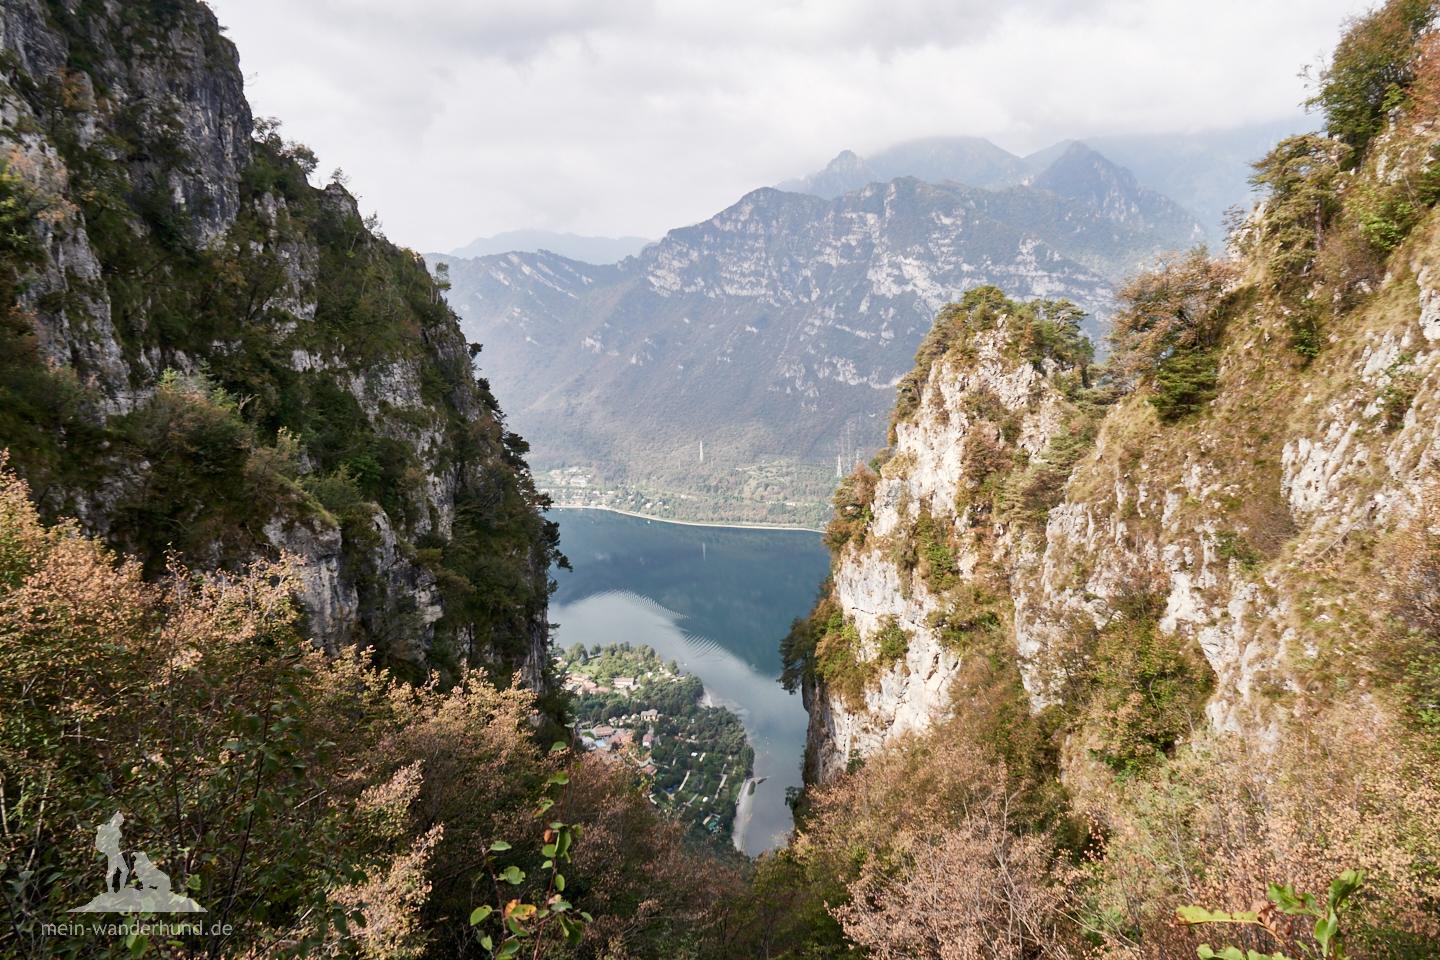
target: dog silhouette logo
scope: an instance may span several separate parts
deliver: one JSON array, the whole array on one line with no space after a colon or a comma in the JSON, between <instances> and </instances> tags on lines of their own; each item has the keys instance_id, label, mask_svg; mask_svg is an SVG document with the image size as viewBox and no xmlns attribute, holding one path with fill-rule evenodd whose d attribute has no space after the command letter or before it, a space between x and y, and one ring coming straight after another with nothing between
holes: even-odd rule
<instances>
[{"instance_id":1,"label":"dog silhouette logo","mask_svg":"<svg viewBox=\"0 0 1440 960\"><path fill-rule=\"evenodd\" d=\"M96 831L95 848L106 857L105 891L85 905L68 912L173 913L204 913L208 911L193 900L172 891L170 878L151 861L147 853L137 850L128 861L121 846L124 815L118 811L109 821L100 825Z\"/></svg>"}]
</instances>

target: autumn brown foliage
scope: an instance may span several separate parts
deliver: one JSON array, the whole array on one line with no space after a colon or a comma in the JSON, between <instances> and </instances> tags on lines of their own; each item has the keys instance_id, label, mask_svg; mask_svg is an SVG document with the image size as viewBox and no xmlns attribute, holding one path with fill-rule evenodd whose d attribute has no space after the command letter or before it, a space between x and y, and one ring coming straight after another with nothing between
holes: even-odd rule
<instances>
[{"instance_id":1,"label":"autumn brown foliage","mask_svg":"<svg viewBox=\"0 0 1440 960\"><path fill-rule=\"evenodd\" d=\"M1070 958L1077 939L1064 912L1070 901L1063 879L1071 871L1058 869L1044 837L1015 835L1011 828L1003 800L997 798L972 809L956 828L908 845L903 865L894 876L871 868L850 885L851 901L835 909L847 937L880 960L921 956L952 960L1019 960L1023 958Z\"/></svg>"},{"instance_id":2,"label":"autumn brown foliage","mask_svg":"<svg viewBox=\"0 0 1440 960\"><path fill-rule=\"evenodd\" d=\"M1440 783L1430 757L1380 713L1341 709L1268 744L1254 736L1218 735L1181 754L1154 777L1118 785L1092 810L1109 834L1104 857L1093 870L1098 883L1093 915L1107 942L1126 956L1190 960L1202 934L1173 927L1174 907L1196 903L1223 909L1247 909L1264 897L1267 883L1291 884L1298 890L1323 891L1342 870L1364 868L1368 886L1355 903L1347 944L1354 957L1421 957L1440 930ZM1254 930L1244 947L1266 952L1276 946Z\"/></svg>"},{"instance_id":3,"label":"autumn brown foliage","mask_svg":"<svg viewBox=\"0 0 1440 960\"><path fill-rule=\"evenodd\" d=\"M977 742L962 718L924 737L914 737L870 759L853 773L814 791L809 814L792 844L792 852L808 872L838 894L828 905L849 938L878 957L993 958L1079 956L1078 928L1066 913L1074 901L1068 889L1079 876L1057 852L1056 837L1035 817L1036 809L1024 801L1028 784L1015 782L997 751Z\"/></svg>"},{"instance_id":4,"label":"autumn brown foliage","mask_svg":"<svg viewBox=\"0 0 1440 960\"><path fill-rule=\"evenodd\" d=\"M1399 698L1401 711L1422 728L1440 735L1440 486L1432 483L1423 491L1412 513L1404 519L1381 549L1379 571L1368 584L1378 596L1388 597L1388 630L1380 631L1372 655Z\"/></svg>"},{"instance_id":5,"label":"autumn brown foliage","mask_svg":"<svg viewBox=\"0 0 1440 960\"><path fill-rule=\"evenodd\" d=\"M24 957L130 955L126 943L50 936L42 925L99 892L101 875L93 848L97 824L122 811L126 852L142 850L184 891L237 931L231 936L141 942L164 956L355 955L372 958L487 956L467 920L493 893L479 881L491 843L505 839L504 862L532 875L514 893L533 897L546 821L533 816L539 787L556 767L532 742L535 696L517 685L500 690L477 671L462 671L453 685L401 683L355 650L329 659L297 633L296 566L292 560L256 565L241 573L203 576L173 565L164 579L147 583L135 562L119 560L70 524L42 526L23 483L0 471L0 815L0 954ZM704 943L709 907L736 884L735 870L688 854L676 829L659 821L628 773L598 764L581 764L565 803L552 814L586 826L567 895L597 921L576 952L554 937L540 944L540 956L665 957L676 936Z\"/></svg>"}]
</instances>

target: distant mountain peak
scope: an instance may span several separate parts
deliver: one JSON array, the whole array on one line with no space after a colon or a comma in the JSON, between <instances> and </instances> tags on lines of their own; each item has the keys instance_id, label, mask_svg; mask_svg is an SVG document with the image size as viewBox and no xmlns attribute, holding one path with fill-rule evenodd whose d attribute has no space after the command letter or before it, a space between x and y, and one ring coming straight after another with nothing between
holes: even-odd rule
<instances>
[{"instance_id":1,"label":"distant mountain peak","mask_svg":"<svg viewBox=\"0 0 1440 960\"><path fill-rule=\"evenodd\" d=\"M1113 221L1138 229L1153 231L1179 246L1187 246L1205 240L1205 230L1193 215L1163 194L1142 186L1131 171L1109 160L1080 141L1073 141L1055 160L1030 182L1031 187L1091 205Z\"/></svg>"},{"instance_id":2,"label":"distant mountain peak","mask_svg":"<svg viewBox=\"0 0 1440 960\"><path fill-rule=\"evenodd\" d=\"M852 151L843 149L823 170L803 178L787 181L779 185L778 189L789 192L809 194L831 199L862 188L872 182L879 182L887 179L878 174L860 157Z\"/></svg>"},{"instance_id":3,"label":"distant mountain peak","mask_svg":"<svg viewBox=\"0 0 1440 960\"><path fill-rule=\"evenodd\" d=\"M1023 183L1039 171L1024 160L984 138L968 136L921 138L898 144L870 158L868 162L886 180L907 176L934 183L948 180L969 186L996 189Z\"/></svg>"},{"instance_id":4,"label":"distant mountain peak","mask_svg":"<svg viewBox=\"0 0 1440 960\"><path fill-rule=\"evenodd\" d=\"M1041 171L1050 166L1072 145L1078 141L1073 138L1069 138L1060 141L1050 146L1026 155L1023 159L1037 171Z\"/></svg>"},{"instance_id":5,"label":"distant mountain peak","mask_svg":"<svg viewBox=\"0 0 1440 960\"><path fill-rule=\"evenodd\" d=\"M868 171L868 166L857 154L849 150L844 150L827 165L824 172L831 173L844 173Z\"/></svg>"},{"instance_id":6,"label":"distant mountain peak","mask_svg":"<svg viewBox=\"0 0 1440 960\"><path fill-rule=\"evenodd\" d=\"M1114 204L1122 197L1133 197L1144 189L1129 170L1114 163L1090 148L1082 141L1070 141L1067 148L1032 181L1031 185L1038 189L1047 189L1060 195L1087 202L1103 210L1114 219L1124 219L1124 211L1118 207L1107 209L1106 203Z\"/></svg>"},{"instance_id":7,"label":"distant mountain peak","mask_svg":"<svg viewBox=\"0 0 1440 960\"><path fill-rule=\"evenodd\" d=\"M508 252L537 252L543 249L577 261L598 265L615 263L629 256L635 256L654 241L645 238L629 236L617 238L584 236L536 229L522 229L499 233L492 237L481 237L464 246L451 251L448 256L462 258L473 258Z\"/></svg>"},{"instance_id":8,"label":"distant mountain peak","mask_svg":"<svg viewBox=\"0 0 1440 960\"><path fill-rule=\"evenodd\" d=\"M829 200L863 188L868 184L908 177L931 183L949 181L973 187L998 189L1028 182L1040 169L983 138L962 136L926 138L898 144L866 160L849 150L842 151L823 170L802 178L787 181L779 185L780 190L817 195Z\"/></svg>"}]
</instances>

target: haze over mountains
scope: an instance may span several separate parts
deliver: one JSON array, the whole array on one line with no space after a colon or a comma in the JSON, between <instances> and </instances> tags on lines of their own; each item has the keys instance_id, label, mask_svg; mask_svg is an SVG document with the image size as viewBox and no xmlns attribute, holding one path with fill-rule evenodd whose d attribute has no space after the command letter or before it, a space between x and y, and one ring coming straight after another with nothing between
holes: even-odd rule
<instances>
[{"instance_id":1,"label":"haze over mountains","mask_svg":"<svg viewBox=\"0 0 1440 960\"><path fill-rule=\"evenodd\" d=\"M1177 248L1207 240L1207 231L1195 216L1165 195L1140 185L1134 174L1076 140L1053 152L1042 169L1011 155L987 141L976 138L948 138L905 144L877 157L878 168L849 151L842 152L825 169L800 180L788 181L779 188L831 198L898 177L914 177L931 182L977 185L994 192L1021 185L1089 204L1115 223L1159 236ZM894 173L897 169L922 172Z\"/></svg>"},{"instance_id":2,"label":"haze over mountains","mask_svg":"<svg viewBox=\"0 0 1440 960\"><path fill-rule=\"evenodd\" d=\"M687 518L819 522L836 472L883 445L885 416L895 383L911 366L916 348L940 307L979 285L997 284L1016 297L1070 298L1090 312L1089 333L1098 335L1113 285L1147 259L1203 241L1206 232L1195 217L1089 147L1071 143L1041 172L982 140L965 139L907 145L880 157L881 166L921 169L941 182L909 176L878 182L874 165L847 153L793 192L762 187L706 222L672 231L660 242L616 264L596 266L550 252L517 251L472 258L432 255L432 261L450 264L451 300L470 339L485 345L480 363L509 411L511 425L530 440L536 472L559 471L555 482L584 478L583 497L609 490L609 504ZM979 186L936 175L964 169Z\"/></svg>"},{"instance_id":3,"label":"haze over mountains","mask_svg":"<svg viewBox=\"0 0 1440 960\"><path fill-rule=\"evenodd\" d=\"M1310 129L1313 125L1301 116L1282 121L1192 134L1150 134L1085 138L1083 144L1134 176L1139 186L1162 195L1199 220L1212 244L1223 239L1222 223L1226 210L1234 205L1249 206L1251 163L1284 137ZM1078 141L1066 139L1022 158L978 137L941 137L904 142L866 159L845 150L822 171L778 184L780 189L832 197L872 182L884 182L900 176L913 176L932 182L947 180L994 189L1026 184L1055 190L1055 186L1036 182L1040 175Z\"/></svg>"},{"instance_id":4,"label":"haze over mountains","mask_svg":"<svg viewBox=\"0 0 1440 960\"><path fill-rule=\"evenodd\" d=\"M985 139L974 137L949 137L913 141L893 147L867 160L848 150L842 152L823 170L805 177L782 182L777 189L813 194L830 198L858 189L871 182L886 182L897 177L911 176L930 182L953 181L971 186L998 189L1023 183L1038 172L1036 168Z\"/></svg>"},{"instance_id":5,"label":"haze over mountains","mask_svg":"<svg viewBox=\"0 0 1440 960\"><path fill-rule=\"evenodd\" d=\"M450 257L471 258L510 252L533 252L547 250L572 260L593 264L610 264L638 254L654 240L629 236L617 238L585 236L534 229L522 229L500 233L490 237L481 237L464 246L450 251Z\"/></svg>"}]
</instances>

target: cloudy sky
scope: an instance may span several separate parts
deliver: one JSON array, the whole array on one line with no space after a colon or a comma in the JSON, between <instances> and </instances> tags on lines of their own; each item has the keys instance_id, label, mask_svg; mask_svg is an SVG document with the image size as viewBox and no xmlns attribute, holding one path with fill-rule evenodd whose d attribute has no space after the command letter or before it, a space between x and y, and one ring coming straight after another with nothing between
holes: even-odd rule
<instances>
[{"instance_id":1,"label":"cloudy sky","mask_svg":"<svg viewBox=\"0 0 1440 960\"><path fill-rule=\"evenodd\" d=\"M209 0L238 47L254 111L283 120L282 133L316 149L324 172L342 166L365 211L378 210L390 239L421 250L449 250L476 237L526 227L599 235L659 237L665 230L707 218L751 189L816 170L842 149L873 153L902 140L938 135L980 135L1022 155L1063 138L1155 131L1192 131L1275 120L1294 115L1306 92L1298 71L1334 46L1343 20L1370 5L1358 0L747 0Z\"/></svg>"}]
</instances>

